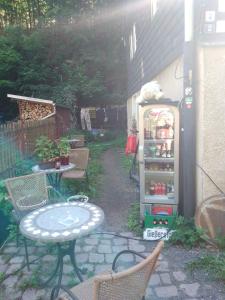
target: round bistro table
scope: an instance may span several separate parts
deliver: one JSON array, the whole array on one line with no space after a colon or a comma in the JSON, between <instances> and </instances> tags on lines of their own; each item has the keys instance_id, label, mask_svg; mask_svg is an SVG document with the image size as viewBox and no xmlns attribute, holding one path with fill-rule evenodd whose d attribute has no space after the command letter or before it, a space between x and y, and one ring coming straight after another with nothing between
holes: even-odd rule
<instances>
[{"instance_id":1,"label":"round bistro table","mask_svg":"<svg viewBox=\"0 0 225 300\"><path fill-rule=\"evenodd\" d=\"M58 273L58 287L61 284L63 271L63 258L65 255L69 255L73 268L80 281L84 281L81 275L81 272L76 263L75 252L76 239L87 235L100 225L104 219L104 214L101 208L95 205L89 203L75 202L69 203L60 203L46 206L36 210L28 214L21 220L20 227L21 233L26 237L35 241L56 243L58 250L58 255L55 269L49 278L43 283L40 285L46 286ZM62 243L67 242L67 245Z\"/></svg>"},{"instance_id":2,"label":"round bistro table","mask_svg":"<svg viewBox=\"0 0 225 300\"><path fill-rule=\"evenodd\" d=\"M42 172L46 174L48 178L49 182L55 189L60 190L60 186L62 175L63 173L72 169L76 166L74 165L76 164L70 163L67 165L61 165L59 169L54 168L48 169L42 169L38 166L40 165L36 165L32 167L32 171L35 173L36 172Z\"/></svg>"}]
</instances>

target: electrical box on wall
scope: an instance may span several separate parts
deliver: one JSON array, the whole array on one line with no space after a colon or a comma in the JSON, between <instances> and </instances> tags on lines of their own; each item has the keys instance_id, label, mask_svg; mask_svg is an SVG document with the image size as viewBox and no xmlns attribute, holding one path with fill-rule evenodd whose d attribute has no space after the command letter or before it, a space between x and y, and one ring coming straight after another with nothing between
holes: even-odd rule
<instances>
[{"instance_id":1,"label":"electrical box on wall","mask_svg":"<svg viewBox=\"0 0 225 300\"><path fill-rule=\"evenodd\" d=\"M202 23L201 26L202 30L201 31L203 41L212 42L220 41L223 35L224 37L225 33L225 1L223 0L204 0L201 7L200 12Z\"/></svg>"}]
</instances>

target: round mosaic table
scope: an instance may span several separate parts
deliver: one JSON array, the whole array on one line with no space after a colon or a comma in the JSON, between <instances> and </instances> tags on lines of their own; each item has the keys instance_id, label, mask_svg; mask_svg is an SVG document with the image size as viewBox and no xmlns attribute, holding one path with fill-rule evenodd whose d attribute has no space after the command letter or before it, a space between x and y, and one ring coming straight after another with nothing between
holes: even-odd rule
<instances>
[{"instance_id":1,"label":"round mosaic table","mask_svg":"<svg viewBox=\"0 0 225 300\"><path fill-rule=\"evenodd\" d=\"M56 267L54 271L50 277L43 285L48 283L56 276L58 271L59 271L58 285L60 286L62 278L63 266L63 258L65 255L69 255L72 264L75 272L77 275L80 281L83 281L80 270L77 266L75 256L75 249L76 239L87 235L100 225L104 219L104 214L101 208L89 203L75 202L69 203L60 203L46 206L36 210L28 214L21 220L20 227L21 233L26 237L33 240L43 242L52 242L57 244L58 252L58 257ZM69 242L68 245L63 245L64 242Z\"/></svg>"},{"instance_id":2,"label":"round mosaic table","mask_svg":"<svg viewBox=\"0 0 225 300\"><path fill-rule=\"evenodd\" d=\"M38 166L40 165L36 165L32 167L32 171L35 173L36 172L42 172L46 174L48 178L49 182L52 186L58 190L60 189L60 185L62 176L63 173L72 169L75 168L75 164L71 163L67 164L69 165L61 165L59 169L54 168L48 169L42 169Z\"/></svg>"}]
</instances>

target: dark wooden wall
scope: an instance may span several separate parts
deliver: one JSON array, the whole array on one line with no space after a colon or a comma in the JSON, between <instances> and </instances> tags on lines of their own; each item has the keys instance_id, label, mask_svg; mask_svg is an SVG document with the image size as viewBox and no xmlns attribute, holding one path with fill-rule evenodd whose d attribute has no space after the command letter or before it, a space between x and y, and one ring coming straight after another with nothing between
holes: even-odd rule
<instances>
[{"instance_id":1,"label":"dark wooden wall","mask_svg":"<svg viewBox=\"0 0 225 300\"><path fill-rule=\"evenodd\" d=\"M68 110L68 108L56 105L56 125L57 137L59 137L70 129L72 124L71 123L71 113L69 108Z\"/></svg>"},{"instance_id":2,"label":"dark wooden wall","mask_svg":"<svg viewBox=\"0 0 225 300\"><path fill-rule=\"evenodd\" d=\"M127 58L128 84L128 97L139 91L142 85L152 79L179 56L183 53L184 37L184 0L168 0L170 1L161 0L159 8L153 19L151 21L150 1L146 1L146 7L142 6L140 10L135 13L133 12L127 18L126 36ZM136 52L132 61L130 61L129 39L129 35L135 22L136 26L137 44ZM143 60L144 77L142 79L141 68L141 61Z\"/></svg>"}]
</instances>

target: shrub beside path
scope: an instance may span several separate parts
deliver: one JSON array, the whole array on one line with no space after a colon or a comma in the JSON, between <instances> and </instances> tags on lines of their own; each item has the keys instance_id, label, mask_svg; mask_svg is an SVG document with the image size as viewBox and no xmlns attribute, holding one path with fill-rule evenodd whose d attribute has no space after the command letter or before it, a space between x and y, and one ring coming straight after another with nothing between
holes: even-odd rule
<instances>
[{"instance_id":1,"label":"shrub beside path","mask_svg":"<svg viewBox=\"0 0 225 300\"><path fill-rule=\"evenodd\" d=\"M225 291L224 286L220 283L210 280L207 275L200 272L190 273L185 269L185 263L192 260L201 255L203 250L197 249L191 250L187 250L176 247L166 246L160 258L158 267L152 276L148 287L146 300L171 299L177 299L192 300L196 299L209 300L207 299L220 300L225 299ZM126 227L128 211L129 206L136 199L135 185L129 181L128 176L125 171L120 165L120 160L121 152L116 149L111 149L103 154L104 175L102 179L99 199L92 200L98 205L102 207L105 213L105 224L97 231L112 232L131 237L133 237L132 233L128 231ZM94 234L78 240L76 248L76 256L79 267L88 269L85 279L106 270L110 268L113 259L118 252L125 249L130 249L147 255L152 250L156 243L154 242L145 242L121 238L112 235L104 234ZM50 269L54 268L55 264L55 256L50 252L46 255L46 245L30 243L28 250L30 254L30 259L40 258L38 262L32 265L32 272L27 272L26 267L20 272L7 278L0 286L0 300L48 300L52 284L46 289L38 289L36 285L38 284L37 269L40 264L43 269L41 273L43 277L47 276ZM0 254L0 271L2 275L13 273L16 270L24 263L24 251L23 247L17 248L15 242L10 242L3 250ZM68 260L65 258L64 272L62 284L71 286L77 283ZM129 265L138 262L130 255L125 255L121 260L121 269L127 268Z\"/></svg>"}]
</instances>

